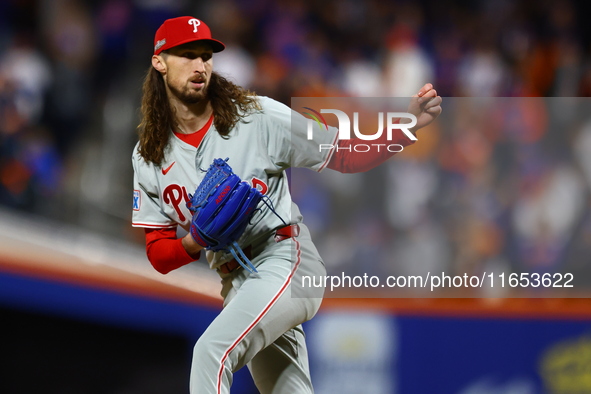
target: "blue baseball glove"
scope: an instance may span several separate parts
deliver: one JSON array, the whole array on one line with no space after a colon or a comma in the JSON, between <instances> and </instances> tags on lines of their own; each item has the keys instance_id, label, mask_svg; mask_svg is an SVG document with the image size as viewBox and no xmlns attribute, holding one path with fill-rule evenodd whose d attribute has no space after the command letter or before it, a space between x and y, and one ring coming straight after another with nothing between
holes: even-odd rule
<instances>
[{"instance_id":1,"label":"blue baseball glove","mask_svg":"<svg viewBox=\"0 0 591 394\"><path fill-rule=\"evenodd\" d=\"M225 159L218 158L213 161L206 173L204 178L193 195L189 195L190 199L187 205L192 214L192 220L190 228L190 233L197 243L209 250L216 251L222 250L231 252L238 263L251 272L257 272L254 266L244 254L237 241L243 233L263 196L259 191L240 179L232 170Z\"/></svg>"}]
</instances>

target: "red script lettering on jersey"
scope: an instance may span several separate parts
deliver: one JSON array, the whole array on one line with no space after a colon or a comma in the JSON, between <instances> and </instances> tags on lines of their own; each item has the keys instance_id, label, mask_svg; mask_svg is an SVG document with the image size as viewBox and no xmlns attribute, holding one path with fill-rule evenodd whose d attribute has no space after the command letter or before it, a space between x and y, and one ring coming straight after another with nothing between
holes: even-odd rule
<instances>
[{"instance_id":1,"label":"red script lettering on jersey","mask_svg":"<svg viewBox=\"0 0 591 394\"><path fill-rule=\"evenodd\" d=\"M180 221L183 222L187 219L181 208L181 202L185 208L186 207L186 203L190 201L186 188L177 184L171 184L166 187L162 193L162 199L165 204L171 204L178 216ZM268 187L265 182L253 176L251 183L252 187L257 188L262 194L266 194ZM229 186L227 186L216 199L216 203L219 204L223 198L229 191Z\"/></svg>"},{"instance_id":2,"label":"red script lettering on jersey","mask_svg":"<svg viewBox=\"0 0 591 394\"><path fill-rule=\"evenodd\" d=\"M265 182L255 177L253 177L251 181L252 187L260 191L263 195L267 193L268 189L268 187Z\"/></svg>"},{"instance_id":3,"label":"red script lettering on jersey","mask_svg":"<svg viewBox=\"0 0 591 394\"><path fill-rule=\"evenodd\" d=\"M178 216L180 221L185 222L186 218L182 211L180 207L182 201L185 205L189 200L189 198L185 187L183 185L182 187L176 184L171 184L166 187L163 192L163 201L167 204L171 204L175 210Z\"/></svg>"}]
</instances>

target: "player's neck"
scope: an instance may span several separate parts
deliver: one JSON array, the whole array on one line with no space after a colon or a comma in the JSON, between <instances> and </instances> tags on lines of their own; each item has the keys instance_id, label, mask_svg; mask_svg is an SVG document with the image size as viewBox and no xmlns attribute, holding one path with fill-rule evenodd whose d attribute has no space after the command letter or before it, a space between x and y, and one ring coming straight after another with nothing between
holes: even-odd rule
<instances>
[{"instance_id":1,"label":"player's neck","mask_svg":"<svg viewBox=\"0 0 591 394\"><path fill-rule=\"evenodd\" d=\"M208 121L212 115L213 111L210 101L206 99L194 104L187 105L179 102L175 102L171 103L175 111L175 118L178 130L174 130L186 134L190 134L202 128Z\"/></svg>"}]
</instances>

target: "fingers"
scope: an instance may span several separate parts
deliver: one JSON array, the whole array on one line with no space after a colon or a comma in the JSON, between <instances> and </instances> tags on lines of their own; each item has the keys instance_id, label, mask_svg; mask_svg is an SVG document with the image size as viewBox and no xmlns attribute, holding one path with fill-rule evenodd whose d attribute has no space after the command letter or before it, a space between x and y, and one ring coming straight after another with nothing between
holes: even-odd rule
<instances>
[{"instance_id":1,"label":"fingers","mask_svg":"<svg viewBox=\"0 0 591 394\"><path fill-rule=\"evenodd\" d=\"M433 89L432 91L428 93L428 96L419 98L418 102L421 108L426 109L433 106L440 105L442 101L442 98L436 94L436 93Z\"/></svg>"},{"instance_id":2,"label":"fingers","mask_svg":"<svg viewBox=\"0 0 591 394\"><path fill-rule=\"evenodd\" d=\"M438 106L442 103L442 99L441 96L436 96L426 101L425 105L424 103L424 108L427 109L437 106Z\"/></svg>"},{"instance_id":3,"label":"fingers","mask_svg":"<svg viewBox=\"0 0 591 394\"><path fill-rule=\"evenodd\" d=\"M437 116L442 112L442 106L441 108L442 99L440 96L436 96L424 104L423 110L427 113L436 117Z\"/></svg>"},{"instance_id":4,"label":"fingers","mask_svg":"<svg viewBox=\"0 0 591 394\"><path fill-rule=\"evenodd\" d=\"M418 107L414 110L417 111L427 113L435 118L443 111L441 105L442 101L442 97L438 95L436 91L431 83L427 83L420 89L418 93L412 96L411 105L412 107L414 101L414 105L418 104Z\"/></svg>"},{"instance_id":5,"label":"fingers","mask_svg":"<svg viewBox=\"0 0 591 394\"><path fill-rule=\"evenodd\" d=\"M427 83L419 90L418 95L419 97L423 97L426 93L433 89L433 85L431 83Z\"/></svg>"},{"instance_id":6,"label":"fingers","mask_svg":"<svg viewBox=\"0 0 591 394\"><path fill-rule=\"evenodd\" d=\"M421 103L422 103L431 99L435 97L437 97L437 92L436 90L431 88L425 92L420 91L419 94L420 98L419 96L418 102ZM428 84L424 86L431 85L429 84ZM422 92L422 96L421 94Z\"/></svg>"},{"instance_id":7,"label":"fingers","mask_svg":"<svg viewBox=\"0 0 591 394\"><path fill-rule=\"evenodd\" d=\"M436 89L432 89L425 93L423 97L419 98L419 102L424 101L420 104L423 111L435 117L442 113L442 108L441 106L442 102L442 97L437 95Z\"/></svg>"},{"instance_id":8,"label":"fingers","mask_svg":"<svg viewBox=\"0 0 591 394\"><path fill-rule=\"evenodd\" d=\"M425 109L425 112L435 117L441 114L442 110L442 107L439 105L432 107Z\"/></svg>"}]
</instances>

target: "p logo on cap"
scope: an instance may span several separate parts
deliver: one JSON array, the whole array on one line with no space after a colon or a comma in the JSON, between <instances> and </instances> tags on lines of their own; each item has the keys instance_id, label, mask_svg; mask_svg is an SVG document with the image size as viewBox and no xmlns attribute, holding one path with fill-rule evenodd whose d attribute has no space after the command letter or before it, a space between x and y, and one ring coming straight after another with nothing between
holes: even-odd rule
<instances>
[{"instance_id":1,"label":"p logo on cap","mask_svg":"<svg viewBox=\"0 0 591 394\"><path fill-rule=\"evenodd\" d=\"M198 26L200 25L201 21L197 19L193 18L188 21L188 23L194 26L193 33L198 32Z\"/></svg>"},{"instance_id":2,"label":"p logo on cap","mask_svg":"<svg viewBox=\"0 0 591 394\"><path fill-rule=\"evenodd\" d=\"M225 49L225 45L220 41L212 38L210 29L204 22L196 18L189 16L184 16L166 20L159 28L156 33L154 39L154 54L157 55L163 51L182 44L195 41L207 41L212 47L213 52L219 52Z\"/></svg>"}]
</instances>

